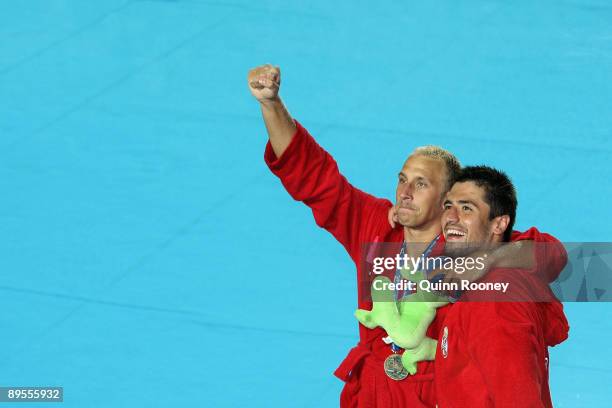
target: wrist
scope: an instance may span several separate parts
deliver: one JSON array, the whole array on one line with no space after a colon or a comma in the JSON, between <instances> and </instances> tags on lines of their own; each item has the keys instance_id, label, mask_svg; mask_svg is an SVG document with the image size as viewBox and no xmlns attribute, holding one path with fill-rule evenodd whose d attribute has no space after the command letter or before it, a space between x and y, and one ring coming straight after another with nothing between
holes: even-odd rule
<instances>
[{"instance_id":1,"label":"wrist","mask_svg":"<svg viewBox=\"0 0 612 408\"><path fill-rule=\"evenodd\" d=\"M261 108L265 110L275 110L279 108L283 107L283 104L280 98L281 97L277 97L259 100Z\"/></svg>"}]
</instances>

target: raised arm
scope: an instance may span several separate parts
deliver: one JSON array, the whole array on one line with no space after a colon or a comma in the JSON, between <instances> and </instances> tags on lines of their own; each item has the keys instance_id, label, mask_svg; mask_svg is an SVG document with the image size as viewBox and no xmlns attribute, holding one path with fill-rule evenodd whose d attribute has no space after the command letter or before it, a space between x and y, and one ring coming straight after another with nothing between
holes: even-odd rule
<instances>
[{"instance_id":1,"label":"raised arm","mask_svg":"<svg viewBox=\"0 0 612 408\"><path fill-rule=\"evenodd\" d=\"M352 186L340 172L335 161L298 122L293 120L278 96L280 84L280 70L270 65L266 65L250 70L248 77L249 88L254 97L259 101L269 137L264 156L266 163L270 169L281 181L286 190L294 199L302 202L311 208L317 225L329 231L347 250L352 258L357 261L362 243L375 239L381 227L386 227L384 220L388 209L392 204L388 201L374 197Z\"/></svg>"},{"instance_id":2,"label":"raised arm","mask_svg":"<svg viewBox=\"0 0 612 408\"><path fill-rule=\"evenodd\" d=\"M259 101L263 117L271 145L276 156L280 157L288 147L297 128L291 116L284 105L279 95L279 91L281 78L279 68L268 64L251 69L248 74L248 82L249 88L253 96Z\"/></svg>"}]
</instances>

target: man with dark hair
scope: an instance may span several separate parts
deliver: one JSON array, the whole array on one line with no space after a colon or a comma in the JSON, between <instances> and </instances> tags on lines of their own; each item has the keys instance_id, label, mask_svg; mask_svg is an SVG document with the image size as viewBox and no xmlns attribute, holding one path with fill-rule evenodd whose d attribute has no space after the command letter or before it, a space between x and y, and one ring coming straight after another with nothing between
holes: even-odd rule
<instances>
[{"instance_id":1,"label":"man with dark hair","mask_svg":"<svg viewBox=\"0 0 612 408\"><path fill-rule=\"evenodd\" d=\"M508 283L509 292L499 296L467 291L447 313L439 338L435 361L436 387L439 407L482 407L552 407L548 381L548 347L558 344L567 338L569 328L561 305L551 293L545 276L528 269L498 268L489 271L478 283ZM517 201L514 187L505 173L489 167L465 167L445 199L442 223L447 251L456 254L466 253L482 246L490 247L509 240L511 228L515 220ZM556 258L563 259L565 254L557 254ZM555 254L548 254L553 260Z\"/></svg>"},{"instance_id":2,"label":"man with dark hair","mask_svg":"<svg viewBox=\"0 0 612 408\"><path fill-rule=\"evenodd\" d=\"M490 167L484 166L468 166L463 169L455 180L456 183L470 181L484 189L485 199L490 208L489 216L491 220L496 217L508 214L509 222L503 237L504 242L510 241L512 230L516 216L516 209L518 204L515 189L510 179L505 173Z\"/></svg>"}]
</instances>

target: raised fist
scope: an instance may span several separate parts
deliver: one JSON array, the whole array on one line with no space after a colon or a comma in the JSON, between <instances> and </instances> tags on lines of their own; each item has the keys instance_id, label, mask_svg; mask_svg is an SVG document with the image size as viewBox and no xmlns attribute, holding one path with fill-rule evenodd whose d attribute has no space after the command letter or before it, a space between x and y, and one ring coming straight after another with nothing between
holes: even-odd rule
<instances>
[{"instance_id":1,"label":"raised fist","mask_svg":"<svg viewBox=\"0 0 612 408\"><path fill-rule=\"evenodd\" d=\"M278 93L280 85L280 68L267 64L265 65L251 69L248 74L248 82L249 88L254 97L259 101L262 102L272 101L278 99Z\"/></svg>"}]
</instances>

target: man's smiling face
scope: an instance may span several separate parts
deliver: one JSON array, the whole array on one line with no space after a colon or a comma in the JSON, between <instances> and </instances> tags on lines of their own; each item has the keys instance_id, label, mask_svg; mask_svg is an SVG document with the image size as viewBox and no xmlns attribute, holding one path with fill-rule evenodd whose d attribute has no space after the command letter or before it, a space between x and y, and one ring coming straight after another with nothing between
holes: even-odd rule
<instances>
[{"instance_id":1,"label":"man's smiling face","mask_svg":"<svg viewBox=\"0 0 612 408\"><path fill-rule=\"evenodd\" d=\"M442 222L443 232L446 242L447 251L454 252L464 252L469 249L474 249L497 240L492 229L493 223L490 219L490 207L485 200L485 192L483 188L470 181L455 183L446 196L443 206Z\"/></svg>"}]
</instances>

